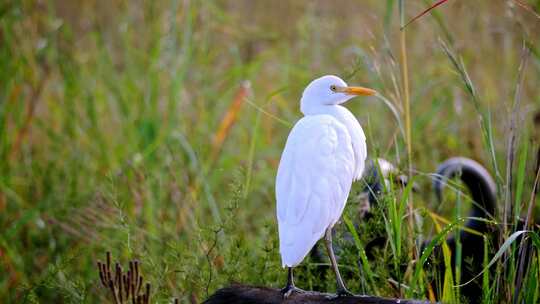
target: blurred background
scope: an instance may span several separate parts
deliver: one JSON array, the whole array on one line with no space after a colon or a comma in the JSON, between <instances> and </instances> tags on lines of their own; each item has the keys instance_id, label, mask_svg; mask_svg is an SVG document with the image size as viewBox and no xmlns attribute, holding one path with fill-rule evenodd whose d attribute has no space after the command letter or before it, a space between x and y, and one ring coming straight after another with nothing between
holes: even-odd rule
<instances>
[{"instance_id":1,"label":"blurred background","mask_svg":"<svg viewBox=\"0 0 540 304\"><path fill-rule=\"evenodd\" d=\"M347 104L365 129L370 157L384 157L406 171L408 167L406 142L397 122L405 123L398 1L349 1L189 1L0 1L0 299L8 303L94 303L106 297L99 290L96 262L108 249L122 262L135 258L141 260L146 280L151 281L155 302L165 303L175 296L183 303L199 303L218 288L234 282L280 287L285 282L277 247L274 190L275 173L286 137L294 122L301 117L299 99L306 84L324 74L337 74L349 83L377 89L397 111L397 118L383 101L373 98L358 98ZM450 156L461 155L475 159L487 167L502 189L506 179L509 138L515 135L515 151L524 157L525 180L523 197L528 200L532 188L539 135L532 118L540 108L540 19L513 0L473 1L451 0L405 28L410 95L412 166L422 190L415 194L415 206L435 210L428 177L421 174L433 172L438 164ZM407 21L428 7L434 1L406 0L404 16ZM474 87L474 94L469 93L445 48L462 62ZM398 296L391 287L365 291L384 296ZM522 0L534 11L540 10L540 1ZM308 288L312 277L301 275L300 287ZM518 70L525 55L527 59L520 80ZM485 129L491 134L491 142L483 141ZM359 290L360 281L350 283L351 290ZM331 276L323 282L334 289ZM520 84L521 92L516 99L516 85Z\"/></svg>"}]
</instances>

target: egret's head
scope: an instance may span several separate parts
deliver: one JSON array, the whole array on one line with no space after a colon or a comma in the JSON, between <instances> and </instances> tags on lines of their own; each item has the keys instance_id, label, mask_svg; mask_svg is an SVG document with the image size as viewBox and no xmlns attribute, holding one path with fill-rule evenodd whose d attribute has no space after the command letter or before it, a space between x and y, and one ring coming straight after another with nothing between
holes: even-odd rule
<instances>
[{"instance_id":1,"label":"egret's head","mask_svg":"<svg viewBox=\"0 0 540 304\"><path fill-rule=\"evenodd\" d=\"M368 96L373 95L377 92L369 88L359 87L349 87L343 80L336 76L331 75L327 75L312 81L304 90L301 100L301 109L304 114L311 108L326 105L336 105L341 104L356 96Z\"/></svg>"}]
</instances>

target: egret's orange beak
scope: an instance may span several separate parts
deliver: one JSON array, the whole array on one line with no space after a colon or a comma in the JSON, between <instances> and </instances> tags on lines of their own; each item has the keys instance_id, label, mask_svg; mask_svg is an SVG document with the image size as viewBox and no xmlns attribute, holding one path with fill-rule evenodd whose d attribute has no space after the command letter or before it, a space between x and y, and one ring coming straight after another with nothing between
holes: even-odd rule
<instances>
[{"instance_id":1,"label":"egret's orange beak","mask_svg":"<svg viewBox=\"0 0 540 304\"><path fill-rule=\"evenodd\" d=\"M350 86L346 87L336 87L336 91L350 95L369 96L375 95L377 92L374 90L369 88L361 87Z\"/></svg>"}]
</instances>

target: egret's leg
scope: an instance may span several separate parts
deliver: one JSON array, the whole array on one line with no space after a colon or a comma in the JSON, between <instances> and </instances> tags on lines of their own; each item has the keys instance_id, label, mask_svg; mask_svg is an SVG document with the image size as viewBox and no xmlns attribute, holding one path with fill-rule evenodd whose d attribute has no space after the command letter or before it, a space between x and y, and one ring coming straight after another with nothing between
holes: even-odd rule
<instances>
[{"instance_id":1,"label":"egret's leg","mask_svg":"<svg viewBox=\"0 0 540 304\"><path fill-rule=\"evenodd\" d=\"M352 296L353 294L348 291L345 286L341 277L335 257L332 246L332 228L328 228L326 231L325 236L325 243L331 263L331 264L336 276L337 288L337 295L340 296Z\"/></svg>"},{"instance_id":2,"label":"egret's leg","mask_svg":"<svg viewBox=\"0 0 540 304\"><path fill-rule=\"evenodd\" d=\"M301 293L305 291L296 287L295 288L293 274L293 269L292 267L288 267L288 274L287 283L286 287L281 290L282 293L284 298L288 298L293 292L296 292Z\"/></svg>"}]
</instances>

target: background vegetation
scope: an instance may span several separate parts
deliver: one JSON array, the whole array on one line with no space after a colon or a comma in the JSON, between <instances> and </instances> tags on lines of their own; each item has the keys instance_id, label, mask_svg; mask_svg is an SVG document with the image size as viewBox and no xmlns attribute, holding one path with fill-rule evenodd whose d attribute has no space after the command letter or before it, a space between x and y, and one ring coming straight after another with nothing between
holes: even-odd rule
<instances>
[{"instance_id":1,"label":"background vegetation","mask_svg":"<svg viewBox=\"0 0 540 304\"><path fill-rule=\"evenodd\" d=\"M5 303L95 303L106 297L99 289L96 261L109 249L118 260L140 259L145 280L152 282L153 302L166 303L174 297L185 303L200 302L218 288L236 282L279 287L286 281L278 253L273 189L276 169L289 129L300 116L298 99L305 85L317 76L333 73L350 82L378 89L398 111L398 121L383 101L373 98L357 99L346 106L357 116L367 134L370 157L386 157L408 173L407 140L397 127L399 121L411 132L411 165L421 190L413 195L415 214L412 231L405 220L390 233L384 221L361 225L358 234L362 243L379 230L389 234L390 242L399 246L371 264L371 274L357 264L358 254L353 250L341 260L351 270L346 279L350 290L384 296L428 298L422 266L419 274L400 271L400 263L413 263L415 248L408 240L427 239L436 233L428 210L450 218L456 217L451 199L445 209L438 206L431 192L429 174L447 157L460 155L479 160L494 175L498 185L501 213L495 220L507 224L502 217L504 202L511 204L515 216L536 202L532 195L540 134L533 123L534 112L540 110L540 19L517 3L527 3L534 10L540 9L540 1L511 0L469 1L452 0L406 28L406 37L401 36L399 1L174 1L0 1L0 300ZM538 299L539 255L534 255L532 265L526 270L524 288L514 283L518 270L495 274L495 283L484 285L485 302L506 301L517 293L528 299ZM334 290L333 277L313 274L315 267L308 259L298 273L298 287ZM433 1L403 0L406 21L426 8ZM380 212L386 214L406 199L397 190L390 192ZM410 88L410 128L406 127L405 82ZM362 182L356 185L347 211L352 217ZM448 301L459 301L459 288L444 295ZM408 69L404 78L401 46L405 46ZM507 260L517 260L515 242ZM397 280L409 287L396 287Z\"/></svg>"}]
</instances>

